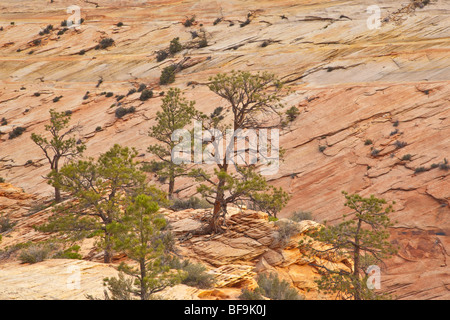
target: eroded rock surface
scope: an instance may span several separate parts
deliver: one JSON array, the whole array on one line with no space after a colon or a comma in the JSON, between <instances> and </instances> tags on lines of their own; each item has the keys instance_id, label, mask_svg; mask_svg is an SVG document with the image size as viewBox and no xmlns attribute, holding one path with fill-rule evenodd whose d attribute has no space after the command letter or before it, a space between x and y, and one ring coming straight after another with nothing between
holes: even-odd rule
<instances>
[{"instance_id":1,"label":"eroded rock surface","mask_svg":"<svg viewBox=\"0 0 450 320\"><path fill-rule=\"evenodd\" d=\"M287 107L296 106L301 113L282 134L280 143L286 150L286 158L277 174L268 178L272 184L286 189L293 198L280 216L287 216L297 210L311 211L317 221L336 221L344 212L342 190L381 197L398 202L393 217L397 222L391 238L402 246L399 255L387 263L382 275L382 286L399 297L414 299L448 299L450 213L449 172L439 166L450 158L450 104L449 1L433 0L424 6L393 0L378 1L382 21L380 29L369 29L367 23L371 1L270 1L160 1L153 3L142 1L56 1L50 5L46 1L18 0L0 4L0 111L8 123L0 125L0 176L44 204L53 191L43 178L50 170L47 161L30 138L31 133L43 133L50 108L72 111L72 124L79 123L83 127L77 137L87 144L86 156L96 156L116 143L136 147L144 161L152 159L145 149L154 142L147 134L161 102L159 93L169 88L158 84L161 70L172 63L183 63L173 85L182 89L188 99L195 99L200 110L210 112L223 102L206 88L207 79L218 72L241 70L273 72L290 86L294 92L283 100ZM242 248L243 238L224 238L220 250L225 253L230 247L250 260L262 250L264 238L255 238L251 250ZM61 21L68 19L67 7L71 5L79 5L84 22L77 28L62 32ZM161 62L156 61L156 51L166 49L175 36L187 48ZM137 92L117 102L115 95L124 95L143 82L155 92L154 98L142 102ZM181 197L195 194L195 183L180 180L177 186ZM119 103L123 106L136 108L136 112L119 119L113 114ZM101 39L109 37L115 41L112 46L102 50L95 49ZM14 127L23 127L27 130L17 138L7 139ZM212 250L206 245L196 249L213 262ZM15 206L19 201L1 197L0 207ZM31 226L47 214L43 213L20 222ZM208 46L200 47L194 33L206 36ZM182 25L186 18L195 15L195 23L189 27ZM12 209L15 220L30 211ZM49 34L39 34L49 23L55 27ZM280 259L273 253L267 256L270 262ZM113 92L113 97L106 97L102 92ZM234 261L235 257L227 256L224 261ZM40 236L28 234L32 240ZM56 103L52 99L62 96ZM423 173L415 170L424 167Z\"/></svg>"}]
</instances>

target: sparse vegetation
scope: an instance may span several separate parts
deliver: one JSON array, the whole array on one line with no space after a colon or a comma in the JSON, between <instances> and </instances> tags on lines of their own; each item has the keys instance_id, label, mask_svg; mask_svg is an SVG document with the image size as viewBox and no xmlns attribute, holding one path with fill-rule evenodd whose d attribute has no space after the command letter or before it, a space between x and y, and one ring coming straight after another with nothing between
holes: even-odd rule
<instances>
[{"instance_id":1,"label":"sparse vegetation","mask_svg":"<svg viewBox=\"0 0 450 320\"><path fill-rule=\"evenodd\" d=\"M194 17L188 18L183 22L183 25L186 27L191 27L195 21L195 16L192 16Z\"/></svg>"},{"instance_id":2,"label":"sparse vegetation","mask_svg":"<svg viewBox=\"0 0 450 320\"><path fill-rule=\"evenodd\" d=\"M296 222L290 220L284 219L275 222L277 227L277 231L275 239L276 244L277 243L283 248L288 245L293 235L297 234L298 232L298 227Z\"/></svg>"},{"instance_id":3,"label":"sparse vegetation","mask_svg":"<svg viewBox=\"0 0 450 320\"><path fill-rule=\"evenodd\" d=\"M248 25L249 23L250 25L251 20L247 18L244 22L240 24L240 27L244 27Z\"/></svg>"},{"instance_id":4,"label":"sparse vegetation","mask_svg":"<svg viewBox=\"0 0 450 320\"><path fill-rule=\"evenodd\" d=\"M12 229L16 224L16 223L11 222L9 217L8 216L4 216L3 212L0 216L0 233L3 233ZM0 182L2 182L1 179Z\"/></svg>"},{"instance_id":5,"label":"sparse vegetation","mask_svg":"<svg viewBox=\"0 0 450 320\"><path fill-rule=\"evenodd\" d=\"M364 145L372 145L373 143L374 142L370 139L366 139Z\"/></svg>"},{"instance_id":6,"label":"sparse vegetation","mask_svg":"<svg viewBox=\"0 0 450 320\"><path fill-rule=\"evenodd\" d=\"M404 161L410 161L412 157L412 155L410 154L406 154L402 156L401 160Z\"/></svg>"},{"instance_id":7,"label":"sparse vegetation","mask_svg":"<svg viewBox=\"0 0 450 320\"><path fill-rule=\"evenodd\" d=\"M0 125L3 126L4 126L8 124L8 122L5 117L3 117L0 122Z\"/></svg>"},{"instance_id":8,"label":"sparse vegetation","mask_svg":"<svg viewBox=\"0 0 450 320\"><path fill-rule=\"evenodd\" d=\"M189 209L205 209L210 208L213 206L206 201L206 200L196 197L191 197L188 199L175 199L173 205L170 206L170 208L176 211L179 211Z\"/></svg>"},{"instance_id":9,"label":"sparse vegetation","mask_svg":"<svg viewBox=\"0 0 450 320\"><path fill-rule=\"evenodd\" d=\"M297 107L293 106L287 110L286 113L287 119L291 122L292 122L297 118L300 113Z\"/></svg>"},{"instance_id":10,"label":"sparse vegetation","mask_svg":"<svg viewBox=\"0 0 450 320\"><path fill-rule=\"evenodd\" d=\"M96 50L105 49L113 45L115 41L111 38L103 38L95 48Z\"/></svg>"},{"instance_id":11,"label":"sparse vegetation","mask_svg":"<svg viewBox=\"0 0 450 320\"><path fill-rule=\"evenodd\" d=\"M49 132L51 136L50 140L43 135L32 133L31 136L32 141L41 149L49 163L52 174L58 174L59 166L59 161L63 158L73 158L82 154L85 149L85 144L78 144L77 141L73 135L80 128L79 124L69 129L67 128L71 117L72 112L57 112L53 109L49 109L50 116L50 124L45 125L45 131ZM55 202L61 202L61 196L59 188L55 187Z\"/></svg>"},{"instance_id":12,"label":"sparse vegetation","mask_svg":"<svg viewBox=\"0 0 450 320\"><path fill-rule=\"evenodd\" d=\"M326 145L319 145L318 150L319 148L319 151L323 153L323 151L325 151L327 147Z\"/></svg>"},{"instance_id":13,"label":"sparse vegetation","mask_svg":"<svg viewBox=\"0 0 450 320\"><path fill-rule=\"evenodd\" d=\"M289 219L295 221L295 222L299 222L305 220L314 220L312 216L311 212L303 211L295 211L289 218Z\"/></svg>"},{"instance_id":14,"label":"sparse vegetation","mask_svg":"<svg viewBox=\"0 0 450 320\"><path fill-rule=\"evenodd\" d=\"M266 297L272 300L304 300L304 297L299 294L296 289L292 287L286 280L280 280L277 274L273 273L267 274L262 274L258 275L257 279L258 287L254 291L244 290L239 298L242 300L262 300Z\"/></svg>"},{"instance_id":15,"label":"sparse vegetation","mask_svg":"<svg viewBox=\"0 0 450 320\"><path fill-rule=\"evenodd\" d=\"M171 65L169 66L164 68L162 72L160 77L160 81L159 81L161 85L165 85L173 83L175 80L176 67L175 65Z\"/></svg>"},{"instance_id":16,"label":"sparse vegetation","mask_svg":"<svg viewBox=\"0 0 450 320\"><path fill-rule=\"evenodd\" d=\"M61 95L62 96L57 96L52 99L53 102L55 103L59 101L63 96Z\"/></svg>"},{"instance_id":17,"label":"sparse vegetation","mask_svg":"<svg viewBox=\"0 0 450 320\"><path fill-rule=\"evenodd\" d=\"M408 144L405 142L397 140L394 144L394 146L398 149L405 147Z\"/></svg>"},{"instance_id":18,"label":"sparse vegetation","mask_svg":"<svg viewBox=\"0 0 450 320\"><path fill-rule=\"evenodd\" d=\"M167 51L163 50L158 50L156 54L156 58L157 62L160 62L166 59L168 56L169 55Z\"/></svg>"},{"instance_id":19,"label":"sparse vegetation","mask_svg":"<svg viewBox=\"0 0 450 320\"><path fill-rule=\"evenodd\" d=\"M151 98L153 97L153 91L148 89L144 89L141 93L140 97L138 98L142 101L146 101Z\"/></svg>"},{"instance_id":20,"label":"sparse vegetation","mask_svg":"<svg viewBox=\"0 0 450 320\"><path fill-rule=\"evenodd\" d=\"M124 25L123 22L119 22L115 25L118 27L122 27Z\"/></svg>"},{"instance_id":21,"label":"sparse vegetation","mask_svg":"<svg viewBox=\"0 0 450 320\"><path fill-rule=\"evenodd\" d=\"M371 154L371 156L376 157L379 155L380 151L381 150L376 149L372 149Z\"/></svg>"},{"instance_id":22,"label":"sparse vegetation","mask_svg":"<svg viewBox=\"0 0 450 320\"><path fill-rule=\"evenodd\" d=\"M32 244L26 248L22 249L18 258L23 263L28 263L32 264L43 261L48 258L51 250L47 245L43 244Z\"/></svg>"},{"instance_id":23,"label":"sparse vegetation","mask_svg":"<svg viewBox=\"0 0 450 320\"><path fill-rule=\"evenodd\" d=\"M172 39L169 46L169 52L172 54L174 54L182 50L183 48L183 47L179 41L179 37L175 37L177 38Z\"/></svg>"},{"instance_id":24,"label":"sparse vegetation","mask_svg":"<svg viewBox=\"0 0 450 320\"><path fill-rule=\"evenodd\" d=\"M418 173L419 173L423 172L428 171L424 166L419 166L421 167L417 167L414 172L417 174Z\"/></svg>"},{"instance_id":25,"label":"sparse vegetation","mask_svg":"<svg viewBox=\"0 0 450 320\"><path fill-rule=\"evenodd\" d=\"M23 134L26 130L24 127L20 127L19 125L19 127L15 127L9 134L9 139L13 139Z\"/></svg>"},{"instance_id":26,"label":"sparse vegetation","mask_svg":"<svg viewBox=\"0 0 450 320\"><path fill-rule=\"evenodd\" d=\"M352 211L343 215L342 222L329 226L325 225L308 231L309 240L300 239L299 248L304 255L309 258L328 253L339 253L341 261L347 259L353 262L353 266L349 265L346 269L334 269L323 263L317 262L315 266L322 276L316 282L320 291L329 294L333 294L338 298L343 299L366 300L388 298L385 294L371 289L366 285L367 279L366 271L370 260L370 265L380 265L384 259L389 258L397 252L397 248L389 241L390 234L389 229L394 224L390 221L389 213L393 212L393 206L395 202L389 204L386 200L377 198L372 195L368 198L364 198L357 194L350 195L343 191L346 201L344 205ZM318 248L311 245L313 240L327 244L326 248Z\"/></svg>"},{"instance_id":27,"label":"sparse vegetation","mask_svg":"<svg viewBox=\"0 0 450 320\"><path fill-rule=\"evenodd\" d=\"M146 84L142 83L139 85L139 86L137 91L140 92L141 92L147 88Z\"/></svg>"},{"instance_id":28,"label":"sparse vegetation","mask_svg":"<svg viewBox=\"0 0 450 320\"><path fill-rule=\"evenodd\" d=\"M121 118L127 114L136 112L135 107L132 106L128 108L124 107L118 107L115 112L115 116L118 118Z\"/></svg>"}]
</instances>

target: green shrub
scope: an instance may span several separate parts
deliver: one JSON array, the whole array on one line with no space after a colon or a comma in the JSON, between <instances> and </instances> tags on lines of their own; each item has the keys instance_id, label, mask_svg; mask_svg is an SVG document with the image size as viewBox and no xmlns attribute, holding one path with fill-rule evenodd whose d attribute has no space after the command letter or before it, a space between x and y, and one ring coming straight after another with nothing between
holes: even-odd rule
<instances>
[{"instance_id":1,"label":"green shrub","mask_svg":"<svg viewBox=\"0 0 450 320\"><path fill-rule=\"evenodd\" d=\"M217 25L219 23L224 19L221 18L217 18L213 23L213 25Z\"/></svg>"},{"instance_id":2,"label":"green shrub","mask_svg":"<svg viewBox=\"0 0 450 320\"><path fill-rule=\"evenodd\" d=\"M13 139L23 134L24 131L26 131L26 129L22 127L15 127L9 134L9 139Z\"/></svg>"},{"instance_id":3,"label":"green shrub","mask_svg":"<svg viewBox=\"0 0 450 320\"><path fill-rule=\"evenodd\" d=\"M123 23L121 22L119 22L115 25L118 27L122 27L123 25Z\"/></svg>"},{"instance_id":4,"label":"green shrub","mask_svg":"<svg viewBox=\"0 0 450 320\"><path fill-rule=\"evenodd\" d=\"M250 25L251 20L247 18L248 19L244 22L240 24L240 27L244 27L248 25L249 23Z\"/></svg>"},{"instance_id":5,"label":"green shrub","mask_svg":"<svg viewBox=\"0 0 450 320\"><path fill-rule=\"evenodd\" d=\"M370 139L366 139L364 144L367 145L372 145L373 143L374 142Z\"/></svg>"},{"instance_id":6,"label":"green shrub","mask_svg":"<svg viewBox=\"0 0 450 320\"><path fill-rule=\"evenodd\" d=\"M374 157L378 156L378 155L380 151L381 150L375 149L374 148L371 152L371 155Z\"/></svg>"},{"instance_id":7,"label":"green shrub","mask_svg":"<svg viewBox=\"0 0 450 320\"><path fill-rule=\"evenodd\" d=\"M80 249L80 247L79 245L75 245L63 250L62 250L53 255L52 258L59 259L76 259L80 260L82 259L82 255L78 253Z\"/></svg>"},{"instance_id":8,"label":"green shrub","mask_svg":"<svg viewBox=\"0 0 450 320\"><path fill-rule=\"evenodd\" d=\"M289 243L292 236L298 233L298 228L296 222L288 220L280 220L276 222L277 227L277 232L275 238L275 242L279 244L280 244L281 247L285 247Z\"/></svg>"},{"instance_id":9,"label":"green shrub","mask_svg":"<svg viewBox=\"0 0 450 320\"><path fill-rule=\"evenodd\" d=\"M121 118L127 114L136 112L135 111L135 107L123 108L125 107L120 107L115 110L115 115L117 118Z\"/></svg>"},{"instance_id":10,"label":"green shrub","mask_svg":"<svg viewBox=\"0 0 450 320\"><path fill-rule=\"evenodd\" d=\"M200 48L203 48L208 46L208 43L206 37L203 37L198 44L199 49Z\"/></svg>"},{"instance_id":11,"label":"green shrub","mask_svg":"<svg viewBox=\"0 0 450 320\"><path fill-rule=\"evenodd\" d=\"M102 131L102 127L101 126L97 126L95 130L97 132L98 132Z\"/></svg>"},{"instance_id":12,"label":"green shrub","mask_svg":"<svg viewBox=\"0 0 450 320\"><path fill-rule=\"evenodd\" d=\"M0 233L2 233L12 229L15 225L17 223L12 223L9 218L10 217L4 216L2 213L0 216Z\"/></svg>"},{"instance_id":13,"label":"green shrub","mask_svg":"<svg viewBox=\"0 0 450 320\"><path fill-rule=\"evenodd\" d=\"M142 101L146 101L151 98L153 97L153 91L148 89L144 89L141 93L140 98L138 98Z\"/></svg>"},{"instance_id":14,"label":"green shrub","mask_svg":"<svg viewBox=\"0 0 450 320\"><path fill-rule=\"evenodd\" d=\"M3 126L7 125L8 123L5 117L3 117L0 122L0 125Z\"/></svg>"},{"instance_id":15,"label":"green shrub","mask_svg":"<svg viewBox=\"0 0 450 320\"><path fill-rule=\"evenodd\" d=\"M138 92L142 92L143 90L147 88L146 84L142 83L139 85L138 91L137 89Z\"/></svg>"},{"instance_id":16,"label":"green shrub","mask_svg":"<svg viewBox=\"0 0 450 320\"><path fill-rule=\"evenodd\" d=\"M114 40L111 38L103 38L95 48L97 50L101 49L105 49L113 45L114 44Z\"/></svg>"},{"instance_id":17,"label":"green shrub","mask_svg":"<svg viewBox=\"0 0 450 320\"><path fill-rule=\"evenodd\" d=\"M207 288L212 286L214 282L214 276L207 273L206 267L201 264L194 264L189 262L181 269L186 272L186 278L182 282L182 283L190 286L194 286L200 288Z\"/></svg>"},{"instance_id":18,"label":"green shrub","mask_svg":"<svg viewBox=\"0 0 450 320\"><path fill-rule=\"evenodd\" d=\"M160 62L164 60L168 57L168 52L164 51L166 50L161 50L156 53L156 58L157 62Z\"/></svg>"},{"instance_id":19,"label":"green shrub","mask_svg":"<svg viewBox=\"0 0 450 320\"><path fill-rule=\"evenodd\" d=\"M57 102L64 96L56 96L58 97L54 97L52 100L55 104Z\"/></svg>"},{"instance_id":20,"label":"green shrub","mask_svg":"<svg viewBox=\"0 0 450 320\"><path fill-rule=\"evenodd\" d=\"M185 275L182 281L182 283L190 286L194 286L202 289L210 287L214 284L214 275L207 273L207 270L205 266L201 264L195 264L186 259L182 261L176 257L172 257L166 262L171 269L175 269L184 271Z\"/></svg>"},{"instance_id":21,"label":"green shrub","mask_svg":"<svg viewBox=\"0 0 450 320\"><path fill-rule=\"evenodd\" d=\"M291 287L289 283L285 280L280 280L276 274L264 275L266 274L260 274L257 279L258 287L258 291L256 292L272 300L302 300L305 298L298 294L295 288Z\"/></svg>"},{"instance_id":22,"label":"green shrub","mask_svg":"<svg viewBox=\"0 0 450 320\"><path fill-rule=\"evenodd\" d=\"M293 106L286 111L286 115L289 121L291 122L295 120L298 116L299 114L299 110L294 106Z\"/></svg>"},{"instance_id":23,"label":"green shrub","mask_svg":"<svg viewBox=\"0 0 450 320\"><path fill-rule=\"evenodd\" d=\"M399 149L404 147L408 144L406 142L400 141L397 140L394 144L397 149Z\"/></svg>"},{"instance_id":24,"label":"green shrub","mask_svg":"<svg viewBox=\"0 0 450 320\"><path fill-rule=\"evenodd\" d=\"M23 263L29 263L31 264L43 261L48 258L50 251L50 250L48 246L36 244L33 244L28 247L22 250L19 256L19 260Z\"/></svg>"},{"instance_id":25,"label":"green shrub","mask_svg":"<svg viewBox=\"0 0 450 320\"><path fill-rule=\"evenodd\" d=\"M172 54L174 54L182 50L183 48L180 42L178 37L172 39L169 46L169 52Z\"/></svg>"},{"instance_id":26,"label":"green shrub","mask_svg":"<svg viewBox=\"0 0 450 320\"><path fill-rule=\"evenodd\" d=\"M298 222L305 220L313 220L313 218L311 212L300 211L296 211L288 218L293 221Z\"/></svg>"},{"instance_id":27,"label":"green shrub","mask_svg":"<svg viewBox=\"0 0 450 320\"><path fill-rule=\"evenodd\" d=\"M415 170L415 173L419 173L427 171L427 169L425 167L421 166L419 168L418 166Z\"/></svg>"},{"instance_id":28,"label":"green shrub","mask_svg":"<svg viewBox=\"0 0 450 320\"><path fill-rule=\"evenodd\" d=\"M5 183L5 179L2 177L0 177L0 183Z\"/></svg>"},{"instance_id":29,"label":"green shrub","mask_svg":"<svg viewBox=\"0 0 450 320\"><path fill-rule=\"evenodd\" d=\"M105 98L106 96L108 98L113 96L115 94L112 92L108 92L105 94Z\"/></svg>"},{"instance_id":30,"label":"green shrub","mask_svg":"<svg viewBox=\"0 0 450 320\"><path fill-rule=\"evenodd\" d=\"M323 152L327 147L328 146L322 145L321 144L318 148L320 152Z\"/></svg>"},{"instance_id":31,"label":"green shrub","mask_svg":"<svg viewBox=\"0 0 450 320\"><path fill-rule=\"evenodd\" d=\"M172 66L165 67L162 72L160 78L160 84L162 85L166 85L174 82L175 80L175 76L176 66L174 65L170 65Z\"/></svg>"},{"instance_id":32,"label":"green shrub","mask_svg":"<svg viewBox=\"0 0 450 320\"><path fill-rule=\"evenodd\" d=\"M407 155L403 155L401 159L403 161L410 161L412 157L412 155L410 154L405 154Z\"/></svg>"},{"instance_id":33,"label":"green shrub","mask_svg":"<svg viewBox=\"0 0 450 320\"><path fill-rule=\"evenodd\" d=\"M191 197L188 199L176 199L173 204L170 208L173 210L178 211L188 209L205 209L210 208L213 206L206 201L206 200L195 197Z\"/></svg>"},{"instance_id":34,"label":"green shrub","mask_svg":"<svg viewBox=\"0 0 450 320\"><path fill-rule=\"evenodd\" d=\"M137 90L134 88L133 88L129 90L127 94L127 96L134 94Z\"/></svg>"},{"instance_id":35,"label":"green shrub","mask_svg":"<svg viewBox=\"0 0 450 320\"><path fill-rule=\"evenodd\" d=\"M243 289L241 292L240 296L238 298L241 300L265 300L262 294L261 295L261 290L260 288L256 288L256 289L252 291L247 289Z\"/></svg>"},{"instance_id":36,"label":"green shrub","mask_svg":"<svg viewBox=\"0 0 450 320\"><path fill-rule=\"evenodd\" d=\"M184 23L183 21L183 25L186 27L188 27L192 26L195 21L195 17L191 17L190 19L186 19Z\"/></svg>"}]
</instances>

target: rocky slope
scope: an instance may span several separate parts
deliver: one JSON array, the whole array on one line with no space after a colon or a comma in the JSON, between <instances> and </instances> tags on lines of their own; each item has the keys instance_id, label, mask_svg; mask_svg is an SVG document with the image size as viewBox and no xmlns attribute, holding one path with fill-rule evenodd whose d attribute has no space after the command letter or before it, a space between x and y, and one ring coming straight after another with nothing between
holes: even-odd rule
<instances>
[{"instance_id":1,"label":"rocky slope","mask_svg":"<svg viewBox=\"0 0 450 320\"><path fill-rule=\"evenodd\" d=\"M287 83L294 92L283 100L288 107L296 106L301 114L282 134L280 144L288 151L277 175L269 177L272 184L284 187L293 197L280 216L287 216L297 210L311 211L317 221L338 219L344 212L342 190L376 195L397 202L394 219L398 221L392 230L392 240L402 246L398 256L390 260L382 271L382 288L404 299L449 299L450 191L449 170L444 170L445 159L450 159L449 116L450 84L449 24L450 4L443 0L435 0L424 6L415 6L409 1L382 0L377 3L381 11L382 27L372 30L367 27L369 1L280 0L276 1L157 1L56 1L50 4L45 1L20 0L13 3L0 0L0 119L4 117L8 123L0 125L0 176L43 202L53 192L42 177L49 171L46 160L29 138L32 132L43 132L50 108L73 111L72 121L83 126L78 136L87 144L87 155L94 157L116 143L137 147L143 160L151 159L145 148L154 141L146 135L160 104L159 93L168 87L158 85L161 69L175 62L183 65L173 85L182 89L189 99L196 99L198 109L209 112L222 103L204 85L210 75L235 69L273 72ZM154 98L142 103L137 92L121 100L122 106L134 106L137 111L118 120L114 115L116 99L100 94L106 92L123 95L143 82L156 93ZM84 22L79 28L58 35L61 21L68 19L67 6L79 5ZM156 52L167 47L175 36L188 48L161 62L156 62ZM194 194L196 185L182 180L178 185L180 197ZM114 39L114 45L104 50L94 50L100 40L107 37ZM201 48L192 35L194 31L207 37L208 45ZM10 140L7 134L19 126L27 129L21 136ZM196 20L192 26L186 28L182 23L194 15ZM55 27L49 34L39 34L49 23Z\"/></svg>"},{"instance_id":2,"label":"rocky slope","mask_svg":"<svg viewBox=\"0 0 450 320\"><path fill-rule=\"evenodd\" d=\"M317 226L318 222L308 221L296 222L297 230L291 237L283 237L278 223L268 221L268 215L261 212L231 208L227 220L227 232L213 236L192 236L191 232L199 228L203 217L208 213L206 209L175 211L164 209L160 210L166 217L175 239L174 252L183 259L206 266L209 273L213 275L215 282L211 288L201 289L181 284L167 289L160 294L166 299L237 299L244 288L252 289L257 286L255 279L259 273L275 273L296 288L301 296L307 299L328 299L326 295L318 293L314 280L319 277L318 270L308 264L312 262L328 264L330 268L348 270L352 263L342 257L329 258L323 257L305 257L298 248L298 242L302 239L307 240L306 231ZM11 250L16 244L49 240L52 235L36 232L32 226L43 224L51 213L50 209L44 209L31 215L23 215L11 220L15 225L12 231L4 234L0 247L3 251L0 255L0 299L54 299L71 300L86 299L88 294L99 299L103 297L103 281L105 277L116 276L118 263L125 258L120 254L116 256L111 264L102 263L102 252L98 252L92 242L84 241L80 252L85 260L51 259L33 264L21 263L17 258L20 251ZM30 196L18 190L9 198L19 200ZM0 184L0 194L4 194L4 190L12 190L12 185ZM323 246L319 242L312 245Z\"/></svg>"}]
</instances>

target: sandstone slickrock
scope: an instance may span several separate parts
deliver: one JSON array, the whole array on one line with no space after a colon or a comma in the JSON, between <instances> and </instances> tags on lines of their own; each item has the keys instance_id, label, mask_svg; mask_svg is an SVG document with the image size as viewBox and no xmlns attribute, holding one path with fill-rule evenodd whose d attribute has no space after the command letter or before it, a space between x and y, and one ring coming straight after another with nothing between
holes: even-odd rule
<instances>
[{"instance_id":1,"label":"sandstone slickrock","mask_svg":"<svg viewBox=\"0 0 450 320\"><path fill-rule=\"evenodd\" d=\"M135 93L119 101L101 94L107 91L122 96L143 82L157 93L168 89L159 85L160 70L173 63L185 62L173 85L182 89L188 99L195 99L200 110L210 112L223 102L205 87L209 77L219 72L238 70L273 72L290 86L294 92L283 100L288 107L296 106L301 113L281 135L280 144L287 152L278 174L268 177L271 184L285 188L293 197L280 215L284 218L296 210L311 211L317 221L336 221L345 211L341 191L357 192L365 196L372 194L397 202L393 216L398 222L391 232L392 240L402 246L399 255L386 263L386 268L382 270L382 286L402 299L449 299L448 283L450 240L450 205L449 170L440 169L439 164L450 158L450 67L449 28L450 2L443 0L433 0L424 6L411 6L409 1L378 0L382 22L380 29L369 29L367 8L375 3L367 0L347 1L296 0L228 1L179 1L163 0L156 3L130 0L106 1L61 0L51 4L29 0L2 2L0 16L0 115L9 123L0 126L0 176L33 197L21 201L0 197L0 207L30 206L52 195L52 189L43 178L49 171L46 159L30 139L31 132L43 133L50 108L72 111L72 123L83 125L78 137L87 144L87 156L96 156L116 143L136 147L145 161L152 158L145 150L153 141L147 134L162 100L159 95L142 103ZM231 248L249 259L259 255L272 239L242 228L243 235L257 241L244 248L242 238L219 238L222 253ZM59 34L61 21L68 19L67 8L71 5L79 5L84 22L79 27ZM189 48L161 62L156 61L156 52L167 48L174 36ZM177 186L180 198L194 194L196 185L181 178ZM118 104L136 108L136 112L117 120L113 111ZM191 31L206 35L208 46L200 48L196 46ZM94 50L100 39L108 37L114 38L114 45L104 50ZM209 244L196 249L213 263L215 258ZM20 126L26 129L23 135L8 140L8 133ZM194 25L187 28L182 25L186 14L197 16ZM21 217L29 209L13 209L13 219ZM39 34L49 23L55 27L51 34ZM237 257L229 254L222 263L235 261ZM410 160L402 160L405 155L410 155ZM82 99L89 90L89 99ZM425 172L415 171L424 166Z\"/></svg>"}]
</instances>

